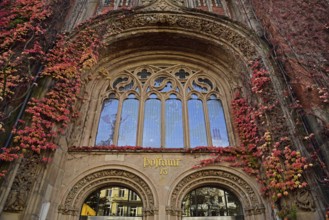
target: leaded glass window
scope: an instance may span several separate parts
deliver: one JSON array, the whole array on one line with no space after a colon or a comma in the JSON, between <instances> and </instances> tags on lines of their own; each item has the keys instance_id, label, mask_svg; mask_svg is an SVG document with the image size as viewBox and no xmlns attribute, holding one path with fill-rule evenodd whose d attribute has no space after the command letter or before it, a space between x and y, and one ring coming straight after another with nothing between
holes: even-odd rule
<instances>
[{"instance_id":1,"label":"leaded glass window","mask_svg":"<svg viewBox=\"0 0 329 220\"><path fill-rule=\"evenodd\" d=\"M111 80L107 91L108 95L104 101L100 115L96 140L96 145L101 146L110 145L176 148L206 146L229 146L229 140L227 131L223 106L221 99L223 98L222 90L218 85L217 81L201 70L181 65L149 65L141 67L133 68L114 75Z\"/></svg>"}]
</instances>

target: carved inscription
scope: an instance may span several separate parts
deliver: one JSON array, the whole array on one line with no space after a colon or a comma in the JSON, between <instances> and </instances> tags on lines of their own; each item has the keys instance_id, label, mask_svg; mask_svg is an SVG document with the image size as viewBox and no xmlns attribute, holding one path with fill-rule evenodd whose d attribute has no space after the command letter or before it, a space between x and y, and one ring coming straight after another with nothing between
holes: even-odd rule
<instances>
[{"instance_id":1,"label":"carved inscription","mask_svg":"<svg viewBox=\"0 0 329 220\"><path fill-rule=\"evenodd\" d=\"M144 165L143 163L144 168L151 168L153 167L160 170L160 175L167 175L168 173L168 167L178 167L180 164L181 159L163 159L163 158L159 156L155 158L144 157Z\"/></svg>"}]
</instances>

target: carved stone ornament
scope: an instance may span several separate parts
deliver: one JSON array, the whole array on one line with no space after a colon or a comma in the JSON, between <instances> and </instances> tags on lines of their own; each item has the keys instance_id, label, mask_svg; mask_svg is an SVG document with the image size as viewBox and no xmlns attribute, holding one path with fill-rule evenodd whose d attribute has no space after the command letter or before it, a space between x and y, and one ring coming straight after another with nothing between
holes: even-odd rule
<instances>
[{"instance_id":1,"label":"carved stone ornament","mask_svg":"<svg viewBox=\"0 0 329 220\"><path fill-rule=\"evenodd\" d=\"M158 208L153 206L149 207L147 207L143 209L144 216L153 216L158 214Z\"/></svg>"},{"instance_id":2,"label":"carved stone ornament","mask_svg":"<svg viewBox=\"0 0 329 220\"><path fill-rule=\"evenodd\" d=\"M181 209L176 208L172 206L166 206L166 215L175 216L181 216L182 211L181 210Z\"/></svg>"},{"instance_id":3,"label":"carved stone ornament","mask_svg":"<svg viewBox=\"0 0 329 220\"><path fill-rule=\"evenodd\" d=\"M109 22L107 26L107 30L105 42L111 42L112 36L140 29L142 27L159 28L157 27L179 30L183 29L187 33L196 33L204 35L220 42L220 44L229 49L232 53L244 56L246 60L251 60L258 56L256 48L254 44L250 40L251 37L241 31L234 30L239 27L230 27L229 22L220 22L209 17L203 17L182 13L158 12L151 12L147 13L138 13L128 16L123 16L122 18Z\"/></svg>"},{"instance_id":4,"label":"carved stone ornament","mask_svg":"<svg viewBox=\"0 0 329 220\"><path fill-rule=\"evenodd\" d=\"M156 0L156 1L152 3L146 7L140 10L143 11L177 11L182 11L181 8L171 3L170 1L166 0ZM176 2L179 4L179 1Z\"/></svg>"},{"instance_id":5,"label":"carved stone ornament","mask_svg":"<svg viewBox=\"0 0 329 220\"><path fill-rule=\"evenodd\" d=\"M315 211L315 204L312 196L310 191L306 189L301 189L297 191L295 197L295 203L297 206L299 208L305 211Z\"/></svg>"},{"instance_id":6,"label":"carved stone ornament","mask_svg":"<svg viewBox=\"0 0 329 220\"><path fill-rule=\"evenodd\" d=\"M74 184L74 185L68 193L64 201L59 207L59 212L65 215L72 215L77 216L82 205L83 199L87 197L89 192L93 190L113 183L118 184L126 185L131 187L140 195L143 202L143 206L146 214L149 215L153 215L157 214L157 209L154 205L154 198L151 190L147 183L141 178L135 174L127 171L115 169L109 169L96 172L88 175L84 177Z\"/></svg>"},{"instance_id":7,"label":"carved stone ornament","mask_svg":"<svg viewBox=\"0 0 329 220\"><path fill-rule=\"evenodd\" d=\"M178 209L179 211L180 204L184 196L194 188L203 185L211 184L216 183L229 189L238 194L238 197L242 198L241 201L243 204L246 217L247 216L263 214L265 212L265 208L261 201L259 197L250 185L244 180L240 177L234 174L230 173L226 171L218 170L203 170L191 174L180 181L176 186L171 195L171 204L177 208L167 207L166 211L170 214L175 215L179 214Z\"/></svg>"},{"instance_id":8,"label":"carved stone ornament","mask_svg":"<svg viewBox=\"0 0 329 220\"><path fill-rule=\"evenodd\" d=\"M23 158L14 181L10 192L7 198L6 205L4 210L8 212L17 212L22 211L25 207L31 191L37 178L40 173L42 167L41 166L39 155L33 155L29 157Z\"/></svg>"}]
</instances>

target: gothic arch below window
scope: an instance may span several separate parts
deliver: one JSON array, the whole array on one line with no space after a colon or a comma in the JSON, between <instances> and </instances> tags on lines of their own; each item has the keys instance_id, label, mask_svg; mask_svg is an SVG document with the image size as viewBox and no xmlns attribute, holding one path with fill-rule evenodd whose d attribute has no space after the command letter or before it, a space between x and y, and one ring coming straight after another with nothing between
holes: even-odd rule
<instances>
[{"instance_id":1,"label":"gothic arch below window","mask_svg":"<svg viewBox=\"0 0 329 220\"><path fill-rule=\"evenodd\" d=\"M85 200L91 193L97 189L112 185L122 186L131 189L137 193L140 197L143 203L143 216L152 216L157 214L158 209L155 205L155 199L152 190L147 182L142 178L140 176L129 171L118 169L106 169L97 171L84 176L78 180L70 187L60 205L58 209L59 215L59 219L67 219L67 216L74 216L75 218L80 215L82 205Z\"/></svg>"},{"instance_id":2,"label":"gothic arch below window","mask_svg":"<svg viewBox=\"0 0 329 220\"><path fill-rule=\"evenodd\" d=\"M166 208L167 215L174 216L181 216L182 214L181 205L184 197L190 192L195 189L202 187L208 186L212 186L225 189L235 194L240 200L242 204L245 217L246 220L253 219L264 219L265 207L259 194L257 190L249 183L242 177L246 175L240 175L233 170L222 169L219 167L214 168L205 168L201 170L192 172L176 182L176 184L169 197L168 205Z\"/></svg>"}]
</instances>

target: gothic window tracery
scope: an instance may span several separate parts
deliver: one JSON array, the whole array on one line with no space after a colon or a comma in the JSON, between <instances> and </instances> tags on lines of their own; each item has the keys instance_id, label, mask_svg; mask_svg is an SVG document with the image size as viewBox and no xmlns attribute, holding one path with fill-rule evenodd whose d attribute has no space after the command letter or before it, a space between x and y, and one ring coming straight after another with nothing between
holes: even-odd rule
<instances>
[{"instance_id":1,"label":"gothic window tracery","mask_svg":"<svg viewBox=\"0 0 329 220\"><path fill-rule=\"evenodd\" d=\"M101 146L109 145L154 147L177 148L203 146L228 146L229 144L224 112L221 100L222 96L221 90L214 79L201 70L181 65L148 65L127 70L115 75L111 81L108 90L108 98L104 100L102 110L100 116L96 141L96 145Z\"/></svg>"}]
</instances>

